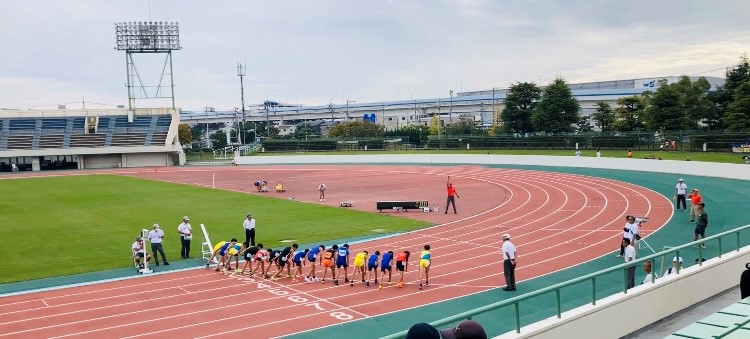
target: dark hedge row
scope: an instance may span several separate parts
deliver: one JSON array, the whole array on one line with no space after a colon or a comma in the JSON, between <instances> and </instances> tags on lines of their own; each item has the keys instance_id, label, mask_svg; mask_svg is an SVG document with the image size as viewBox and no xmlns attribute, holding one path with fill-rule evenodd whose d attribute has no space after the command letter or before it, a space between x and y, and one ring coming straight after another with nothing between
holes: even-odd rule
<instances>
[{"instance_id":1,"label":"dark hedge row","mask_svg":"<svg viewBox=\"0 0 750 339\"><path fill-rule=\"evenodd\" d=\"M476 136L454 137L440 139L432 138L425 143L424 147L432 149L466 149L468 144L470 149L575 149L577 143L579 149L658 149L659 142L649 135L635 136L592 136L571 135L563 136L501 137ZM405 149L413 146L403 142L399 143L390 142L383 139L375 139L352 141L339 141L331 139L323 140L267 140L263 142L262 146L266 152L317 151L349 151ZM688 138L676 136L667 140L678 140L680 149L689 145L689 149L701 149L703 144L707 143L709 150L730 151L732 143L744 143L750 139L750 135L728 135L710 134L708 135L692 135Z\"/></svg>"}]
</instances>

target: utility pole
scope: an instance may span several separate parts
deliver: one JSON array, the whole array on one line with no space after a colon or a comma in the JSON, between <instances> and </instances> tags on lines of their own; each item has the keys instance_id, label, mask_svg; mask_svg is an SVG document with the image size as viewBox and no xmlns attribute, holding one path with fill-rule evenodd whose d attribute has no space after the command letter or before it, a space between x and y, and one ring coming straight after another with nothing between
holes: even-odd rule
<instances>
[{"instance_id":1,"label":"utility pole","mask_svg":"<svg viewBox=\"0 0 750 339\"><path fill-rule=\"evenodd\" d=\"M328 106L331 114L331 126L333 126L334 118L334 113L333 104L331 103L330 102Z\"/></svg>"},{"instance_id":2,"label":"utility pole","mask_svg":"<svg viewBox=\"0 0 750 339\"><path fill-rule=\"evenodd\" d=\"M453 94L453 90L450 90L450 101L449 118L449 123L452 123L452 110Z\"/></svg>"},{"instance_id":3,"label":"utility pole","mask_svg":"<svg viewBox=\"0 0 750 339\"><path fill-rule=\"evenodd\" d=\"M269 113L269 106L270 104L267 99L266 103L265 101L264 103L266 115L266 124L267 138L270 138L270 132Z\"/></svg>"},{"instance_id":4,"label":"utility pole","mask_svg":"<svg viewBox=\"0 0 750 339\"><path fill-rule=\"evenodd\" d=\"M417 125L418 125L418 118L417 109L416 100L413 99L413 95L412 94L411 98L413 102L414 106L414 119L415 117L414 124Z\"/></svg>"},{"instance_id":5,"label":"utility pole","mask_svg":"<svg viewBox=\"0 0 750 339\"><path fill-rule=\"evenodd\" d=\"M206 117L206 137L205 144L206 148L209 148L209 140L210 142L209 133L209 121L208 114L209 110L213 111L213 108L210 107L206 105L204 108L204 112Z\"/></svg>"},{"instance_id":6,"label":"utility pole","mask_svg":"<svg viewBox=\"0 0 750 339\"><path fill-rule=\"evenodd\" d=\"M241 98L242 110L241 108L242 116L242 140L240 140L240 144L244 141L246 144L246 133L245 129L246 121L245 107L244 96L244 87L243 78L245 75L246 71L246 66L239 63L237 65L237 74L240 78L241 82ZM238 130L237 136L239 139L240 134Z\"/></svg>"}]
</instances>

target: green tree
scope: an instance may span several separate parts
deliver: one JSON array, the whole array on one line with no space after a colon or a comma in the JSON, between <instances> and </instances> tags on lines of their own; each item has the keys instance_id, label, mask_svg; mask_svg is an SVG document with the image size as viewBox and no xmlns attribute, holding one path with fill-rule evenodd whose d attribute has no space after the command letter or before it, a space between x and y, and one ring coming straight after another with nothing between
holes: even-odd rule
<instances>
[{"instance_id":1,"label":"green tree","mask_svg":"<svg viewBox=\"0 0 750 339\"><path fill-rule=\"evenodd\" d=\"M429 133L430 135L434 135L439 137L441 135L441 130L443 130L442 123L437 114L434 114L431 119L431 123L429 129ZM442 132L443 135L445 133L443 132Z\"/></svg>"},{"instance_id":2,"label":"green tree","mask_svg":"<svg viewBox=\"0 0 750 339\"><path fill-rule=\"evenodd\" d=\"M460 121L450 124L445 127L446 135L473 135L482 134L482 131L478 122L477 122L472 119L461 119Z\"/></svg>"},{"instance_id":3,"label":"green tree","mask_svg":"<svg viewBox=\"0 0 750 339\"><path fill-rule=\"evenodd\" d=\"M534 110L541 97L541 89L533 83L527 82L518 82L510 86L504 103L505 107L502 111L501 116L503 130L507 133L514 133L518 135L523 135L534 132L534 126L531 119Z\"/></svg>"},{"instance_id":4,"label":"green tree","mask_svg":"<svg viewBox=\"0 0 750 339\"><path fill-rule=\"evenodd\" d=\"M189 125L185 123L182 123L178 125L178 139L183 148L190 147L192 141L193 134L192 136L191 130Z\"/></svg>"},{"instance_id":5,"label":"green tree","mask_svg":"<svg viewBox=\"0 0 750 339\"><path fill-rule=\"evenodd\" d=\"M709 95L711 87L710 83L703 77L698 78L695 82L691 81L689 77L683 75L678 82L668 85L675 89L681 98L677 108L686 115L687 123L685 127L694 128L698 127L702 123L707 124L710 128L717 125L718 114L718 110Z\"/></svg>"},{"instance_id":6,"label":"green tree","mask_svg":"<svg viewBox=\"0 0 750 339\"><path fill-rule=\"evenodd\" d=\"M718 114L722 116L721 122L726 121L726 114L728 114L729 106L735 98L736 90L745 83L750 82L750 64L747 55L743 55L737 65L726 72L726 79L724 85L719 88L715 96L713 97L719 111ZM734 120L734 118L729 118L730 120Z\"/></svg>"},{"instance_id":7,"label":"green tree","mask_svg":"<svg viewBox=\"0 0 750 339\"><path fill-rule=\"evenodd\" d=\"M330 129L328 135L331 137L345 137L368 138L378 138L384 136L384 126L376 124L369 121L355 120L356 121L346 122L335 126Z\"/></svg>"},{"instance_id":8,"label":"green tree","mask_svg":"<svg viewBox=\"0 0 750 339\"><path fill-rule=\"evenodd\" d=\"M736 132L750 130L750 81L748 81L738 87L732 95L733 99L731 103L728 105L726 113L722 119L727 131Z\"/></svg>"},{"instance_id":9,"label":"green tree","mask_svg":"<svg viewBox=\"0 0 750 339\"><path fill-rule=\"evenodd\" d=\"M320 138L320 129L308 124L302 124L297 127L293 135L293 139L306 140L309 138Z\"/></svg>"},{"instance_id":10,"label":"green tree","mask_svg":"<svg viewBox=\"0 0 750 339\"><path fill-rule=\"evenodd\" d=\"M689 121L687 116L682 109L682 102L685 98L684 94L691 86L689 78L687 78L687 88L684 83L681 85L677 83L668 85L664 80L656 91L649 98L650 105L645 111L646 113L644 119L649 131L685 130L689 125ZM682 96L679 90L682 86L685 90Z\"/></svg>"},{"instance_id":11,"label":"green tree","mask_svg":"<svg viewBox=\"0 0 750 339\"><path fill-rule=\"evenodd\" d=\"M571 132L575 129L573 126L579 122L580 117L579 113L580 109L580 105L577 100L573 97L571 90L562 78L556 78L551 84L544 88L541 99L536 106L532 115L532 122L535 130L539 132L548 133L562 133Z\"/></svg>"},{"instance_id":12,"label":"green tree","mask_svg":"<svg viewBox=\"0 0 750 339\"><path fill-rule=\"evenodd\" d=\"M385 132L384 136L389 137L407 137L410 143L422 144L423 139L426 140L427 136L430 134L428 126L424 125L407 125L403 126L397 130Z\"/></svg>"},{"instance_id":13,"label":"green tree","mask_svg":"<svg viewBox=\"0 0 750 339\"><path fill-rule=\"evenodd\" d=\"M592 119L597 127L599 127L602 132L612 132L616 118L615 112L608 103L602 102L598 102L596 110L592 115Z\"/></svg>"},{"instance_id":14,"label":"green tree","mask_svg":"<svg viewBox=\"0 0 750 339\"><path fill-rule=\"evenodd\" d=\"M589 121L589 117L581 116L580 115L579 119L576 124L576 132L580 134L591 132L593 129Z\"/></svg>"},{"instance_id":15,"label":"green tree","mask_svg":"<svg viewBox=\"0 0 750 339\"><path fill-rule=\"evenodd\" d=\"M197 124L193 126L192 126L191 130L192 140L198 141L199 140L204 140L205 134L205 125L201 124Z\"/></svg>"},{"instance_id":16,"label":"green tree","mask_svg":"<svg viewBox=\"0 0 750 339\"><path fill-rule=\"evenodd\" d=\"M218 130L209 136L212 144L212 148L215 150L223 149L223 148L228 146L227 139L227 135L225 131L223 130Z\"/></svg>"},{"instance_id":17,"label":"green tree","mask_svg":"<svg viewBox=\"0 0 750 339\"><path fill-rule=\"evenodd\" d=\"M613 126L615 131L635 131L645 129L644 116L644 111L646 107L646 102L643 96L635 95L636 96L624 97L617 100L618 107L615 110L616 120Z\"/></svg>"}]
</instances>

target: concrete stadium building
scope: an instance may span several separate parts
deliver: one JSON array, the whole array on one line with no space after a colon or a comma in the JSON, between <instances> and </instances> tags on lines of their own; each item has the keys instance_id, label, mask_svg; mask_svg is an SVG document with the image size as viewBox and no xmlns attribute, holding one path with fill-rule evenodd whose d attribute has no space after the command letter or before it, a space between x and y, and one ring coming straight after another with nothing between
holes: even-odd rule
<instances>
[{"instance_id":1,"label":"concrete stadium building","mask_svg":"<svg viewBox=\"0 0 750 339\"><path fill-rule=\"evenodd\" d=\"M184 164L184 155L177 136L177 127L180 121L179 110L161 108L128 110L124 108L119 109L41 110L0 110L0 172L11 172L11 164L16 164L19 170L88 169L125 167L164 166Z\"/></svg>"}]
</instances>

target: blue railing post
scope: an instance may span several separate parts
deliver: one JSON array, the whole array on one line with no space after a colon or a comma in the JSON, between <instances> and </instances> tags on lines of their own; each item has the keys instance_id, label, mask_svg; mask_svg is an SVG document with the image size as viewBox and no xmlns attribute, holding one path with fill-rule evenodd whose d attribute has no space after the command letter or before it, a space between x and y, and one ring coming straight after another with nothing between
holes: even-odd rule
<instances>
[{"instance_id":1,"label":"blue railing post","mask_svg":"<svg viewBox=\"0 0 750 339\"><path fill-rule=\"evenodd\" d=\"M557 311L557 315L558 319L561 318L561 293L559 288L555 290L556 295Z\"/></svg>"}]
</instances>

